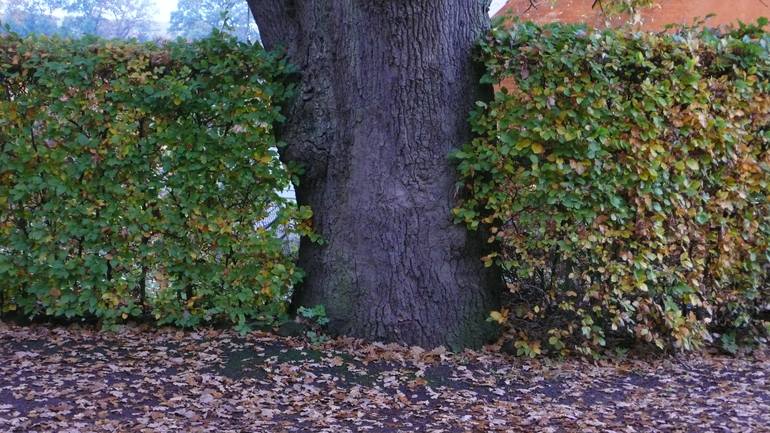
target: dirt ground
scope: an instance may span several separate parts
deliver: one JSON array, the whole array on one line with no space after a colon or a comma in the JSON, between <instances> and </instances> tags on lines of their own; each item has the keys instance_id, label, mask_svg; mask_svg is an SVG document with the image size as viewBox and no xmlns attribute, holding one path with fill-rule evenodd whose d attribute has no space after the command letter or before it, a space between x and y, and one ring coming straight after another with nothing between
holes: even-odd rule
<instances>
[{"instance_id":1,"label":"dirt ground","mask_svg":"<svg viewBox=\"0 0 770 433\"><path fill-rule=\"evenodd\" d=\"M0 431L12 433L57 432L63 433L116 432L206 432L229 433L262 432L761 432L770 432L770 362L767 352L758 351L743 358L703 355L642 361L526 361L491 352L466 352L461 354L343 340L312 346L305 341L258 332L244 336L221 330L194 332L127 328L113 334L86 329L38 326L24 327L0 323Z\"/></svg>"}]
</instances>

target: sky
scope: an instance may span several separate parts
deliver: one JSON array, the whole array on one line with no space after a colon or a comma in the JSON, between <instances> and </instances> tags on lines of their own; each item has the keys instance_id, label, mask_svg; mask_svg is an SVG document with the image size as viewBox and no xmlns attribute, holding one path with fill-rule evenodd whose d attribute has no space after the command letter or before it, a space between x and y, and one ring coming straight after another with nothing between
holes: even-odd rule
<instances>
[{"instance_id":1,"label":"sky","mask_svg":"<svg viewBox=\"0 0 770 433\"><path fill-rule=\"evenodd\" d=\"M168 24L170 19L170 15L172 11L176 8L177 0L155 0L155 3L158 10L158 16L157 20L164 26L164 29ZM507 0L493 0L490 12L490 14L494 14L496 12L505 4Z\"/></svg>"},{"instance_id":2,"label":"sky","mask_svg":"<svg viewBox=\"0 0 770 433\"><path fill-rule=\"evenodd\" d=\"M506 4L507 0L493 0L492 3L490 10L490 16L498 11Z\"/></svg>"},{"instance_id":3,"label":"sky","mask_svg":"<svg viewBox=\"0 0 770 433\"><path fill-rule=\"evenodd\" d=\"M177 4L177 0L155 0L156 7L158 11L157 21L161 23L165 28L168 24L170 20L171 11L175 10Z\"/></svg>"}]
</instances>

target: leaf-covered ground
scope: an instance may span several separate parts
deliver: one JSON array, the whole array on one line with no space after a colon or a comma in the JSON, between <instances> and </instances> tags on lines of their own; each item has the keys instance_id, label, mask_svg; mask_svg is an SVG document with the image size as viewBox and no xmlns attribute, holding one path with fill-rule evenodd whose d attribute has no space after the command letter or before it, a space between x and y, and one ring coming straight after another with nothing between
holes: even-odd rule
<instances>
[{"instance_id":1,"label":"leaf-covered ground","mask_svg":"<svg viewBox=\"0 0 770 433\"><path fill-rule=\"evenodd\" d=\"M185 332L173 330L149 331L131 327L115 334L73 328L19 327L0 323L0 432L190 432L510 432L671 432L770 432L770 362L765 351L742 358L704 356L656 360L594 363L577 361L557 362L523 361L488 352L455 354L341 340L313 347L299 340L256 332L243 337L228 331Z\"/></svg>"}]
</instances>

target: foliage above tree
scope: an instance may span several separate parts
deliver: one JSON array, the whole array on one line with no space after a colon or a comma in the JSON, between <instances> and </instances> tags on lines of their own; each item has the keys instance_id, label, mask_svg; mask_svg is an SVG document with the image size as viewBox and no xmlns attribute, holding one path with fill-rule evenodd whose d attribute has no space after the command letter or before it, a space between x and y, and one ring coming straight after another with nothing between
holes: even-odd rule
<instances>
[{"instance_id":1,"label":"foliage above tree","mask_svg":"<svg viewBox=\"0 0 770 433\"><path fill-rule=\"evenodd\" d=\"M3 19L16 32L23 35L35 34L58 35L78 37L86 35L92 35L107 38L136 38L142 40L152 39L157 33L156 24L154 20L154 3L150 0L18 0L6 4L3 10Z\"/></svg>"},{"instance_id":2,"label":"foliage above tree","mask_svg":"<svg viewBox=\"0 0 770 433\"><path fill-rule=\"evenodd\" d=\"M150 39L154 31L154 2L150 0L64 0L63 8L67 15L63 20L62 27L71 36L94 35L106 38L135 38L143 40Z\"/></svg>"},{"instance_id":3,"label":"foliage above tree","mask_svg":"<svg viewBox=\"0 0 770 433\"><path fill-rule=\"evenodd\" d=\"M17 33L25 35L32 34L39 34L52 35L60 32L59 21L54 14L59 7L59 2L46 0L19 0L10 2L0 3L2 7L2 17L3 21L11 26Z\"/></svg>"},{"instance_id":4,"label":"foliage above tree","mask_svg":"<svg viewBox=\"0 0 770 433\"><path fill-rule=\"evenodd\" d=\"M252 319L267 319L281 313L288 290L301 277L282 238L304 232L302 221L310 215L280 194L289 186L292 174L277 158L273 124L282 120L278 106L288 91L277 79L287 68L256 45L242 43L220 33L194 43L174 42L158 45L93 39L21 38L12 34L0 39L0 208L0 312L42 316L98 318L108 325L130 318L151 316L160 322L185 326L222 321L242 326Z\"/></svg>"},{"instance_id":5,"label":"foliage above tree","mask_svg":"<svg viewBox=\"0 0 770 433\"><path fill-rule=\"evenodd\" d=\"M176 11L172 12L169 32L175 36L179 36L190 39L196 39L208 36L214 28L235 35L239 40L255 42L259 40L259 35L255 24L245 0L179 0Z\"/></svg>"},{"instance_id":6,"label":"foliage above tree","mask_svg":"<svg viewBox=\"0 0 770 433\"><path fill-rule=\"evenodd\" d=\"M714 340L730 348L738 338L750 343L765 339L770 329L770 291L768 284L770 233L770 37L763 29L765 19L760 24L729 32L687 29L675 34L652 34L594 30L578 25L516 25L510 30L494 29L482 47L488 71L485 82L503 85L490 103L481 103L471 119L479 137L456 154L469 196L455 214L472 228L488 228L495 251L484 259L505 272L510 294L510 309L493 313L493 320L510 324L519 353L531 355L547 351L593 353L623 341L649 343L660 348L694 349Z\"/></svg>"}]
</instances>

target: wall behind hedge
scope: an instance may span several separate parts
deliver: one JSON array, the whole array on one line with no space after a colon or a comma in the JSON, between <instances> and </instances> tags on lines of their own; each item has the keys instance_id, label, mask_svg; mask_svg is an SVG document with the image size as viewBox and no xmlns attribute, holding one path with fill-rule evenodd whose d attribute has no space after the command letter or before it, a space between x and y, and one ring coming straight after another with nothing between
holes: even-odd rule
<instances>
[{"instance_id":1,"label":"wall behind hedge","mask_svg":"<svg viewBox=\"0 0 770 433\"><path fill-rule=\"evenodd\" d=\"M731 351L737 342L765 341L770 330L768 276L770 233L770 50L765 21L730 32L690 29L660 34L632 33L621 30L594 30L583 26L518 24L509 30L494 29L482 47L490 84L506 83L489 103L482 102L471 118L478 138L456 154L469 198L456 210L457 217L473 228L489 229L494 251L485 261L506 271L510 302L507 310L492 313L494 319L509 326L519 354L580 352L590 354L618 344L648 344L658 348L694 349L712 341Z\"/></svg>"},{"instance_id":2,"label":"wall behind hedge","mask_svg":"<svg viewBox=\"0 0 770 433\"><path fill-rule=\"evenodd\" d=\"M0 45L0 310L17 314L99 319L107 324L145 315L161 322L185 326L222 321L244 326L248 321L280 314L288 289L302 277L282 239L303 232L308 209L298 209L279 193L288 187L293 173L278 161L273 126L282 119L278 105L288 92L279 79L288 67L256 46L244 45L220 33L199 42L171 42L160 45L90 39L74 40L2 36Z\"/></svg>"}]
</instances>

